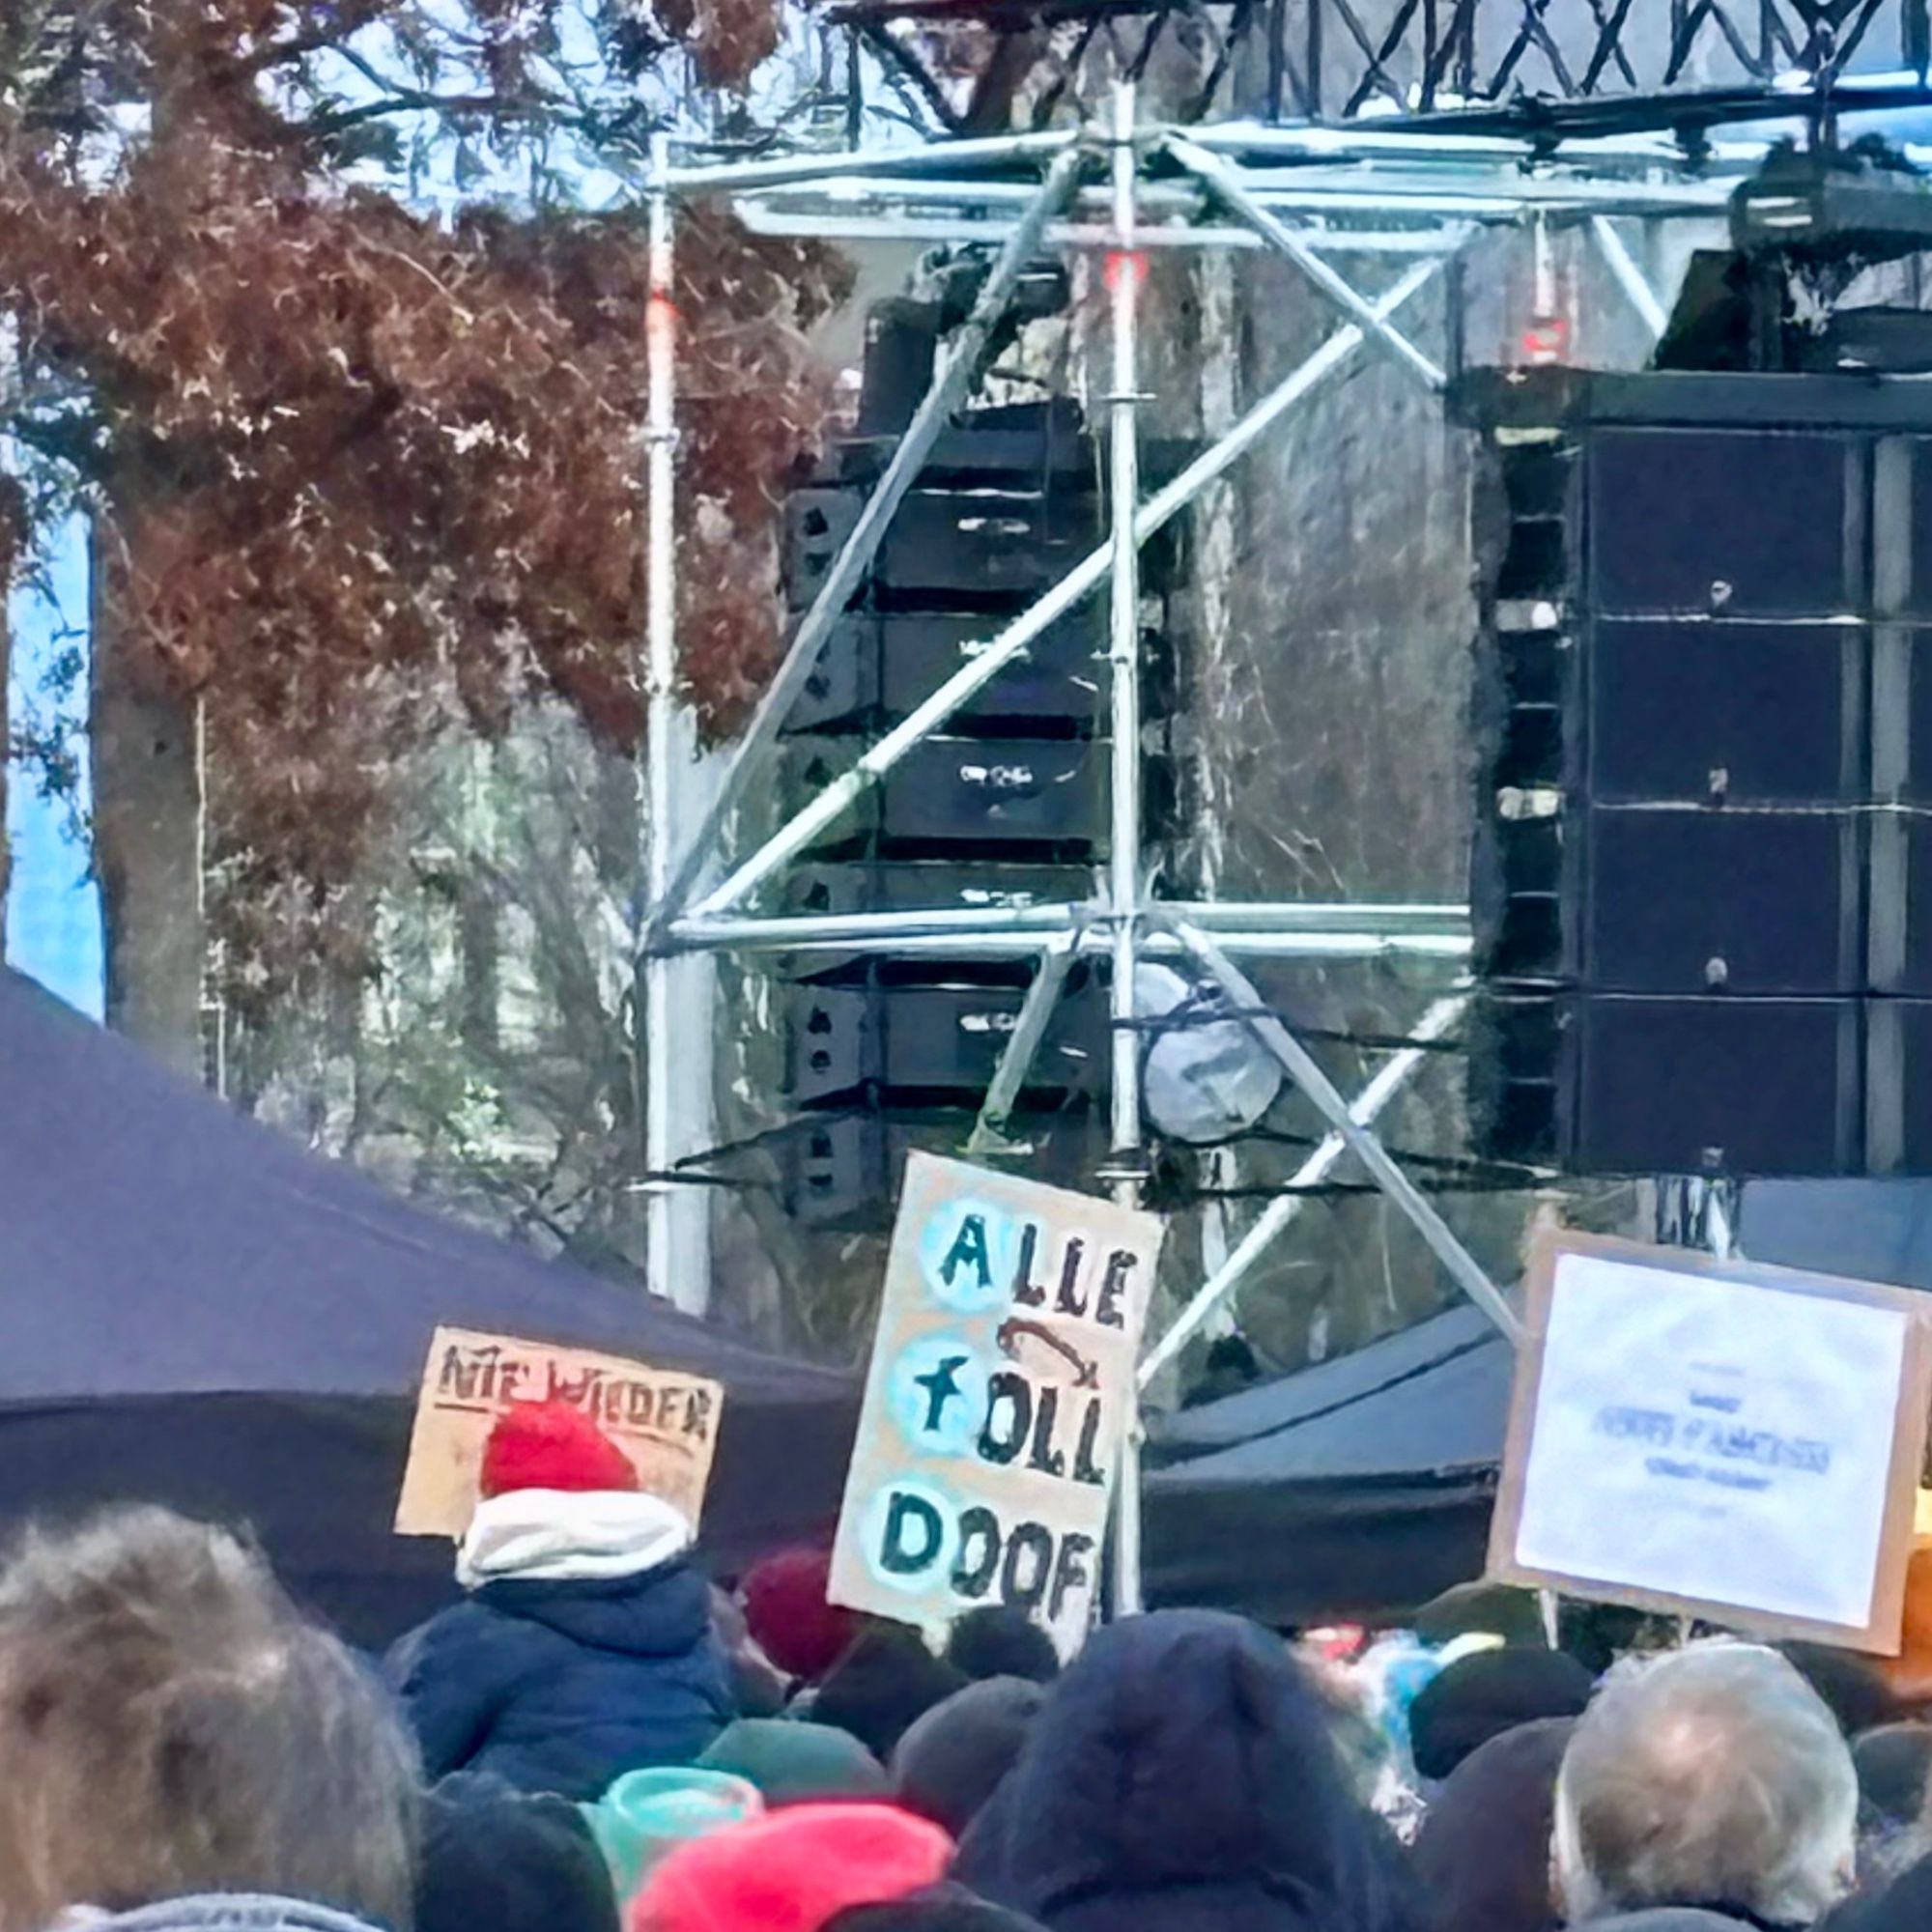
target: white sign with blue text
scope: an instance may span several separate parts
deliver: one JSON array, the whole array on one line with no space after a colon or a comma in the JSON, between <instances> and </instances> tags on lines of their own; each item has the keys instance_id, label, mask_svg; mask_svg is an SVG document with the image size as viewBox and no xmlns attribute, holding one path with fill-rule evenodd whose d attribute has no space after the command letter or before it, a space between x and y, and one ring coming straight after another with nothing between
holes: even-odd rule
<instances>
[{"instance_id":1,"label":"white sign with blue text","mask_svg":"<svg viewBox=\"0 0 1932 1932\"><path fill-rule=\"evenodd\" d=\"M913 1153L907 1165L859 1429L839 1521L830 1587L834 1602L938 1631L974 1606L997 1603L1020 1607L1049 1632L1064 1656L1077 1649L1093 1619L1110 1495L1135 1400L1134 1365L1164 1229L1159 1217L933 1155Z\"/></svg>"},{"instance_id":2,"label":"white sign with blue text","mask_svg":"<svg viewBox=\"0 0 1932 1932\"><path fill-rule=\"evenodd\" d=\"M1807 1634L1861 1648L1896 1649L1904 1564L1925 1424L1925 1320L1905 1292L1570 1236L1540 1258L1492 1548L1492 1573L1570 1587L1581 1594L1686 1610L1776 1634Z\"/></svg>"}]
</instances>

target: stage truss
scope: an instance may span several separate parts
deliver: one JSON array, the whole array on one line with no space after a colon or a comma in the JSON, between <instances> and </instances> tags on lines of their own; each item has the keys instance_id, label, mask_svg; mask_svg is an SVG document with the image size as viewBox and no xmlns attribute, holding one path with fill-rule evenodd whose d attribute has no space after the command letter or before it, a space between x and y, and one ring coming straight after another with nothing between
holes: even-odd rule
<instances>
[{"instance_id":1,"label":"stage truss","mask_svg":"<svg viewBox=\"0 0 1932 1932\"><path fill-rule=\"evenodd\" d=\"M1658 131L1596 136L1382 126L1184 125L1137 119L1133 80L1115 81L1103 122L897 148L683 164L661 137L650 172L648 776L643 956L650 1288L694 1306L675 1261L693 1218L708 1214L706 1188L675 1179L704 1149L683 1144L675 1081L693 1065L678 1027L679 960L709 952L1032 960L1034 975L966 1151L994 1151L1075 959L1109 961L1111 1156L1100 1176L1121 1203L1138 1204L1148 1173L1134 968L1143 957L1177 957L1217 988L1328 1124L1326 1137L1143 1356L1141 1386L1173 1361L1297 1216L1308 1189L1351 1152L1457 1283L1514 1344L1522 1338L1516 1311L1376 1135L1374 1122L1465 1013L1470 925L1465 905L1170 901L1147 889L1141 743L1140 549L1315 392L1362 355L1381 355L1432 395L1449 377L1403 329L1403 310L1484 228L1529 223L1582 229L1653 338L1666 318L1619 222L1718 218L1763 146L1682 148L1673 105L1658 109ZM981 243L997 252L973 311L943 347L932 384L791 641L712 799L688 831L679 826L680 712L673 571L676 312L671 298L677 209L686 198L723 195L754 231L839 240ZM1051 250L1100 250L1105 259L1112 385L1104 400L1110 534L1021 616L989 620L985 646L753 851L727 849L732 815L769 767L781 727L835 622L865 577L894 512L973 383L981 352L1028 265ZM800 917L761 917L746 904L1058 618L1096 594L1108 598L1111 819L1105 880L1084 904ZM1139 318L1150 251L1172 248L1267 249L1286 259L1331 308L1334 327L1313 353L1157 490L1139 489ZM1270 1015L1239 962L1266 958L1358 960L1392 956L1436 962L1443 989L1358 1094L1345 1096L1290 1029ZM1117 1608L1139 1604L1138 1461L1124 1461L1115 1567ZM1383 263L1373 295L1336 267ZM1782 114L1818 112L1817 92L1778 98ZM1900 82L1889 78L1860 97L1872 105L1895 99ZM1741 115L1765 118L1761 95ZM1859 87L1836 81L1837 105Z\"/></svg>"}]
</instances>

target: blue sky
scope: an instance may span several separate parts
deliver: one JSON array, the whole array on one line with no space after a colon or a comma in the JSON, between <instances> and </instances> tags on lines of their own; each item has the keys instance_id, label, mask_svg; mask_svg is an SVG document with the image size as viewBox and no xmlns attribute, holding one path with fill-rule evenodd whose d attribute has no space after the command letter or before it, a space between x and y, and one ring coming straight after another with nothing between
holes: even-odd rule
<instances>
[{"instance_id":1,"label":"blue sky","mask_svg":"<svg viewBox=\"0 0 1932 1932\"><path fill-rule=\"evenodd\" d=\"M12 877L6 904L6 961L92 1017L101 1017L104 988L99 896L90 874L90 857L68 801L42 798L33 771L16 762L8 770L7 829L12 858ZM75 523L51 547L44 587L21 584L11 597L12 662L9 717L48 723L58 713L85 725L86 675L71 692L57 694L47 687L54 662L64 651L86 648L86 556L82 532ZM84 728L72 740L83 761L82 795L87 801Z\"/></svg>"}]
</instances>

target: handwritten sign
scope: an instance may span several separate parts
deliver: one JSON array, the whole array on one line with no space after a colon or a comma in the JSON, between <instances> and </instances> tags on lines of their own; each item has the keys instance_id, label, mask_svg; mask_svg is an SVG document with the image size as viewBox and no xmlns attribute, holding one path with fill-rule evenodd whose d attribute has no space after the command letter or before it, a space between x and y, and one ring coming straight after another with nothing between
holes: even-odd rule
<instances>
[{"instance_id":1,"label":"handwritten sign","mask_svg":"<svg viewBox=\"0 0 1932 1932\"><path fill-rule=\"evenodd\" d=\"M1520 1358L1488 1567L1493 1577L1858 1649L1896 1652L1932 1378L1931 1304L1904 1291L1568 1234L1545 1238L1530 1270L1529 1339Z\"/></svg>"},{"instance_id":2,"label":"handwritten sign","mask_svg":"<svg viewBox=\"0 0 1932 1932\"><path fill-rule=\"evenodd\" d=\"M712 1462L724 1395L721 1384L681 1373L662 1371L629 1359L502 1336L440 1326L434 1335L418 1399L409 1458L394 1528L401 1535L462 1537L477 1502L478 1474L486 1439L498 1418L516 1403L559 1400L583 1408L632 1460L643 1489L678 1506L696 1526Z\"/></svg>"},{"instance_id":3,"label":"handwritten sign","mask_svg":"<svg viewBox=\"0 0 1932 1932\"><path fill-rule=\"evenodd\" d=\"M1164 1227L1156 1216L918 1152L910 1158L887 1270L882 1309L835 1550L830 1591L834 1601L936 1630L980 1604L1018 1605L1050 1632L1064 1655L1076 1650L1091 1622L1110 1494L1134 1399L1133 1367Z\"/></svg>"}]
</instances>

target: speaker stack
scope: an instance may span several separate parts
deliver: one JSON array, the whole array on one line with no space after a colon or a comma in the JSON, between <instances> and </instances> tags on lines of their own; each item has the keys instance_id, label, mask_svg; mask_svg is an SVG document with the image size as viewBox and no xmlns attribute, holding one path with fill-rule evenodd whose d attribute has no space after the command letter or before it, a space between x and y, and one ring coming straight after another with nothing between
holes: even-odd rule
<instances>
[{"instance_id":1,"label":"speaker stack","mask_svg":"<svg viewBox=\"0 0 1932 1932\"><path fill-rule=\"evenodd\" d=\"M1479 1137L1488 1152L1588 1173L1823 1176L1932 1172L1932 405L1912 383L1821 375L1588 375L1557 370L1469 379L1461 405L1486 439L1477 527L1487 565L1478 683L1483 763L1473 893L1484 1004L1471 1073Z\"/></svg>"},{"instance_id":2,"label":"speaker stack","mask_svg":"<svg viewBox=\"0 0 1932 1932\"><path fill-rule=\"evenodd\" d=\"M800 809L1106 537L1097 450L1076 406L1060 401L972 409L953 419L894 518L867 580L833 631L785 728L781 804ZM783 912L837 915L908 909L1019 907L1088 900L1109 848L1106 618L1103 596L1061 620L934 735L918 744L785 877ZM784 963L785 1108L802 1120L787 1143L786 1205L802 1224L848 1231L886 1225L898 1159L915 1144L956 1151L974 1119L1019 1012L1033 970L1029 960L973 961L797 953ZM923 392L939 315L903 301L881 305L869 329L858 434L834 447L823 472L786 500L784 588L795 617L809 608ZM1029 1172L1073 1183L1104 1154L1104 1122L1094 1104L1107 1077L1108 1025L1104 991L1076 964L1008 1131L1030 1146ZM1144 553L1146 588L1157 597L1172 567L1171 551ZM1146 691L1147 715L1160 717L1166 681L1156 672ZM1158 819L1166 794L1155 763L1148 810Z\"/></svg>"}]
</instances>

